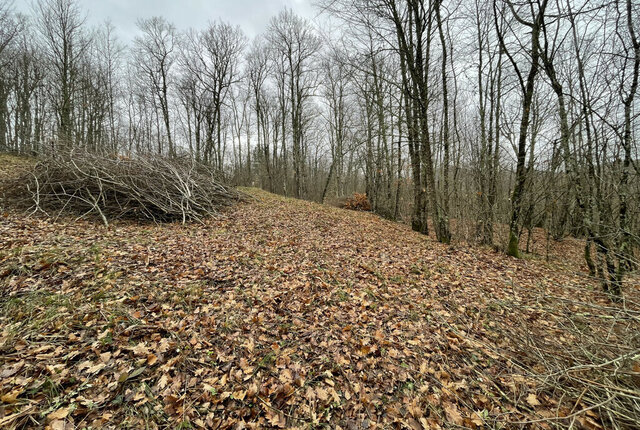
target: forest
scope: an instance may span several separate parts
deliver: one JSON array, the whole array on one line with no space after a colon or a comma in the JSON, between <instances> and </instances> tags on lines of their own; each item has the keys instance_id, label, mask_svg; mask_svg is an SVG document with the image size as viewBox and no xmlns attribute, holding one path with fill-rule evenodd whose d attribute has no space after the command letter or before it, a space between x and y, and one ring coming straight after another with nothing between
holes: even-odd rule
<instances>
[{"instance_id":1,"label":"forest","mask_svg":"<svg viewBox=\"0 0 640 430\"><path fill-rule=\"evenodd\" d=\"M251 36L238 25L212 15L204 28L177 29L170 17L151 16L137 20L135 35L126 40L110 20L90 26L91 13L80 0L36 0L28 9L0 0L0 322L5 324L0 341L0 427L94 428L115 423L116 428L633 428L640 418L640 99L640 3L632 0L316 0L311 18L286 7L269 19L263 31ZM110 389L98 391L90 378L100 379ZM38 356L50 364L39 369Z\"/></svg>"},{"instance_id":2,"label":"forest","mask_svg":"<svg viewBox=\"0 0 640 430\"><path fill-rule=\"evenodd\" d=\"M239 27L212 17L208 28L178 31L166 17L152 17L138 21L138 34L128 46L118 40L117 31L108 21L98 28L88 28L81 3L68 0L37 1L30 16L15 14L6 0L1 8L0 150L31 154L67 147L118 154L155 153L170 156L186 154L219 170L231 184L258 186L275 193L322 202L364 192L376 214L410 222L414 230L426 233L432 228L439 241L447 243L453 237L503 246L512 257L529 248L532 228L543 227L556 240L568 234L586 238L585 257L593 275L599 274L616 295L638 249L639 211L637 90L640 59L638 33L640 7L633 1L498 1L412 2L331 0L316 5L328 23L323 30L287 9L271 18L265 32L250 41ZM497 235L495 225L508 225L508 233Z\"/></svg>"}]
</instances>

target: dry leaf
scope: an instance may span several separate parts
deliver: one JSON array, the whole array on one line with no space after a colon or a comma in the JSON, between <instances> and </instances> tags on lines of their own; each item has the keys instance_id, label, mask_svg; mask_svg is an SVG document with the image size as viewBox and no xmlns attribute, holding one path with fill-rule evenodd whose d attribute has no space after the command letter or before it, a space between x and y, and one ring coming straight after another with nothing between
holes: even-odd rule
<instances>
[{"instance_id":1,"label":"dry leaf","mask_svg":"<svg viewBox=\"0 0 640 430\"><path fill-rule=\"evenodd\" d=\"M315 390L315 391L317 398L323 401L324 401L328 400L329 396L328 391L321 387L317 387Z\"/></svg>"},{"instance_id":2,"label":"dry leaf","mask_svg":"<svg viewBox=\"0 0 640 430\"><path fill-rule=\"evenodd\" d=\"M12 404L16 402L17 401L17 397L24 391L24 388L17 388L17 389L5 394L0 397L0 400L5 403Z\"/></svg>"},{"instance_id":3,"label":"dry leaf","mask_svg":"<svg viewBox=\"0 0 640 430\"><path fill-rule=\"evenodd\" d=\"M57 410L47 415L47 420L49 421L62 420L64 419L69 415L70 411L70 407L66 407Z\"/></svg>"},{"instance_id":4,"label":"dry leaf","mask_svg":"<svg viewBox=\"0 0 640 430\"><path fill-rule=\"evenodd\" d=\"M0 378L8 378L14 375L18 372L24 367L25 363L24 359L21 361L16 363L10 366L7 366L3 368L3 369L0 373Z\"/></svg>"},{"instance_id":5,"label":"dry leaf","mask_svg":"<svg viewBox=\"0 0 640 430\"><path fill-rule=\"evenodd\" d=\"M529 405L534 406L532 407L539 406L541 403L538 401L537 397L534 393L530 393L527 397L526 400Z\"/></svg>"},{"instance_id":6,"label":"dry leaf","mask_svg":"<svg viewBox=\"0 0 640 430\"><path fill-rule=\"evenodd\" d=\"M156 363L158 359L156 355L151 353L147 357L147 363L149 366L153 366Z\"/></svg>"},{"instance_id":7,"label":"dry leaf","mask_svg":"<svg viewBox=\"0 0 640 430\"><path fill-rule=\"evenodd\" d=\"M464 420L458 408L455 404L451 403L445 403L444 410L448 420L453 423L457 425L463 425Z\"/></svg>"}]
</instances>

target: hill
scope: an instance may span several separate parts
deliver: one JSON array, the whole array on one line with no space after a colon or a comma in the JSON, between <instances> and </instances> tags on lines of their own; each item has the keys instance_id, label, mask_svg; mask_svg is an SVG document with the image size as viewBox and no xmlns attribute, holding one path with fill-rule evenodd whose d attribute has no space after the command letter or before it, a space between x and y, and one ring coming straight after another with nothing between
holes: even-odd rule
<instances>
[{"instance_id":1,"label":"hill","mask_svg":"<svg viewBox=\"0 0 640 430\"><path fill-rule=\"evenodd\" d=\"M226 209L222 217L199 224L143 224L116 221L108 229L93 221L28 217L6 207L0 225L0 325L1 427L104 428L339 428L548 427L573 423L589 429L608 425L601 413L614 405L632 416L623 394L595 408L604 389L580 381L616 370L632 379L618 380L619 389L633 392L633 378L640 369L637 355L613 362L615 355L637 351L637 287L629 287L627 308L609 301L579 263L581 244L572 238L554 245L549 263L540 258L514 259L489 249L458 245L446 246L397 224L368 213L348 211L248 189L251 200ZM590 357L595 368L571 370L571 366L587 365L584 357ZM610 389L608 378L591 381ZM604 334L608 346L596 346Z\"/></svg>"}]
</instances>

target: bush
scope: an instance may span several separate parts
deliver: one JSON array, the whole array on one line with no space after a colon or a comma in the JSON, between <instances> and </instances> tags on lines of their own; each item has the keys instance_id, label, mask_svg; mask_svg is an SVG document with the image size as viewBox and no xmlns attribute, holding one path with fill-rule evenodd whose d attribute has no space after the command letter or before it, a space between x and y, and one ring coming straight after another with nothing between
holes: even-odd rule
<instances>
[{"instance_id":1,"label":"bush","mask_svg":"<svg viewBox=\"0 0 640 430\"><path fill-rule=\"evenodd\" d=\"M215 171L187 157L179 158L170 158L154 155L138 155L131 158L74 151L61 154L47 155L40 159L26 176L20 179L26 186L27 192L22 195L30 201L32 210L42 212L48 215L51 211L72 213L84 216L91 214L98 215L107 226L110 220L121 218L145 219L159 222L182 221L200 221L209 216L215 216L221 207L229 205L243 197L240 193L222 183Z\"/></svg>"},{"instance_id":2,"label":"bush","mask_svg":"<svg viewBox=\"0 0 640 430\"><path fill-rule=\"evenodd\" d=\"M352 197L350 197L345 201L344 206L345 209L364 211L371 211L371 205L365 193L354 193Z\"/></svg>"}]
</instances>

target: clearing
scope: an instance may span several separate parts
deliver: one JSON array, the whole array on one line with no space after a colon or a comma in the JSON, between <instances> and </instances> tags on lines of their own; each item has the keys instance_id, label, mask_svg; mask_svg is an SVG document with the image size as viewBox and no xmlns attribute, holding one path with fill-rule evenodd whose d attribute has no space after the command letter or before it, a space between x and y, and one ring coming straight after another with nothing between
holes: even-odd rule
<instances>
[{"instance_id":1,"label":"clearing","mask_svg":"<svg viewBox=\"0 0 640 430\"><path fill-rule=\"evenodd\" d=\"M106 229L98 222L26 217L20 212L5 208L0 223L0 428L157 428L328 427L333 428L550 427L556 424L598 428L602 425L597 409L575 414L597 402L590 388L575 400L560 402L563 393L534 375L548 373L567 356L575 356L595 340L580 337L570 327L587 324L592 334L612 324L607 317L623 308L600 293L598 284L589 280L581 261L581 241L570 239L552 245L550 261L534 256L517 260L490 249L458 244L450 247L372 214L348 211L249 189L250 200L225 210L222 218L201 224L142 224L118 221ZM557 359L541 362L545 348L558 352ZM626 296L638 295L635 287Z\"/></svg>"}]
</instances>

